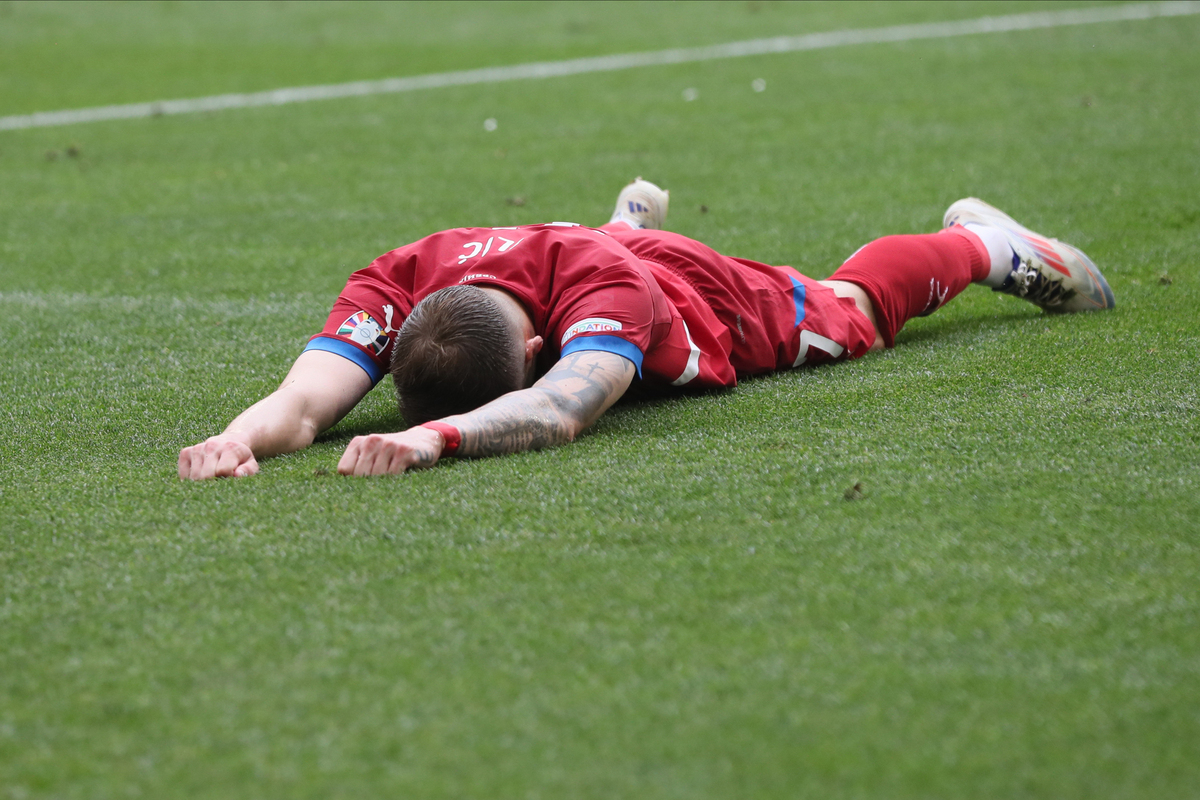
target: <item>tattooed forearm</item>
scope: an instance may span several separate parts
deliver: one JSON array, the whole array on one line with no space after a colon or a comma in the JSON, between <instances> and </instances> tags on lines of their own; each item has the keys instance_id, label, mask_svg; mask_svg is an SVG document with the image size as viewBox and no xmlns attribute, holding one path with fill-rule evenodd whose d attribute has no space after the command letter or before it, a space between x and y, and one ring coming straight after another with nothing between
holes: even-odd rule
<instances>
[{"instance_id":1,"label":"tattooed forearm","mask_svg":"<svg viewBox=\"0 0 1200 800\"><path fill-rule=\"evenodd\" d=\"M459 452L463 455L480 456L537 449L562 443L571 439L569 420L553 411L549 403L536 401L541 398L502 398L486 408L486 416L473 421L474 425L461 427L463 437ZM525 390L531 393L537 390Z\"/></svg>"},{"instance_id":2,"label":"tattooed forearm","mask_svg":"<svg viewBox=\"0 0 1200 800\"><path fill-rule=\"evenodd\" d=\"M635 372L633 364L622 357L599 351L580 351L563 359L532 388L508 394L477 410L464 415L448 418L462 433L461 455L482 456L542 448L570 441L591 424L627 390Z\"/></svg>"}]
</instances>

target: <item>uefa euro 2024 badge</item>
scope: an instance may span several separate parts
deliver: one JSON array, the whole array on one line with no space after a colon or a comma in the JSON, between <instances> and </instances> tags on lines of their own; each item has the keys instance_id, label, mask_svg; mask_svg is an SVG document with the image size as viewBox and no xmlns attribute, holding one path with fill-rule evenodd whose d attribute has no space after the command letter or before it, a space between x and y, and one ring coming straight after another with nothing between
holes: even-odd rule
<instances>
[{"instance_id":1,"label":"uefa euro 2024 badge","mask_svg":"<svg viewBox=\"0 0 1200 800\"><path fill-rule=\"evenodd\" d=\"M389 340L387 333L381 325L369 314L365 311L360 310L349 317L341 324L336 335L348 337L352 342L371 349L377 356L385 349Z\"/></svg>"}]
</instances>

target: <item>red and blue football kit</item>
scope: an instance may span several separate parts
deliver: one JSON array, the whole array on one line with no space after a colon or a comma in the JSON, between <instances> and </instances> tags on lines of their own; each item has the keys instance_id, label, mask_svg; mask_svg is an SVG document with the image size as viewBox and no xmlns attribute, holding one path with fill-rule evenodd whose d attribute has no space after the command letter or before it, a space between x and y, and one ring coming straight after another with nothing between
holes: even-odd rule
<instances>
[{"instance_id":1,"label":"red and blue football kit","mask_svg":"<svg viewBox=\"0 0 1200 800\"><path fill-rule=\"evenodd\" d=\"M792 269L725 257L694 240L665 231L632 230L620 222L598 229L563 223L508 228L466 228L440 232L385 254L350 277L323 329L305 347L337 353L359 365L376 382L386 373L396 333L415 305L432 292L454 285L490 286L507 291L521 302L545 343L539 365L544 370L565 355L584 349L616 353L632 362L646 387L713 388L735 386L738 376L863 355L876 337L873 326L852 302Z\"/></svg>"}]
</instances>

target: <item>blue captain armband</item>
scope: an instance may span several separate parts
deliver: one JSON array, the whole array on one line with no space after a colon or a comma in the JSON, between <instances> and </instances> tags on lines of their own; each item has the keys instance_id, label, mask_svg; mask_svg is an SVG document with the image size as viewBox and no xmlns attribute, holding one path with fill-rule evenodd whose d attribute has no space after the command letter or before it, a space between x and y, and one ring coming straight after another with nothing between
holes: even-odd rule
<instances>
[{"instance_id":1,"label":"blue captain armband","mask_svg":"<svg viewBox=\"0 0 1200 800\"><path fill-rule=\"evenodd\" d=\"M364 351L347 341L326 336L317 336L309 341L304 349L304 352L313 350L330 352L341 356L353 362L365 371L374 385L383 377L384 371Z\"/></svg>"},{"instance_id":2,"label":"blue captain armband","mask_svg":"<svg viewBox=\"0 0 1200 800\"><path fill-rule=\"evenodd\" d=\"M638 377L642 378L642 365L644 356L642 352L637 346L626 340L619 337L608 335L594 335L590 336L578 336L570 340L562 347L560 357L565 357L575 352L589 350L609 352L625 358L634 364Z\"/></svg>"}]
</instances>

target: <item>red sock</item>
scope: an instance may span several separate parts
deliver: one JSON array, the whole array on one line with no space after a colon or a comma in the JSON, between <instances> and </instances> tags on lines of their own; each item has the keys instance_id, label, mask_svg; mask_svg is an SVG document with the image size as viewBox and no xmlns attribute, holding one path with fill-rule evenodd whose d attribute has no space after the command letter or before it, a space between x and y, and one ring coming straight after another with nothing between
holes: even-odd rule
<instances>
[{"instance_id":1,"label":"red sock","mask_svg":"<svg viewBox=\"0 0 1200 800\"><path fill-rule=\"evenodd\" d=\"M878 327L887 347L894 347L894 337L910 318L931 314L974 281L987 277L990 262L985 246L976 235L958 225L935 234L889 236L871 242L852 255L829 279L847 281L863 287L875 308Z\"/></svg>"}]
</instances>

